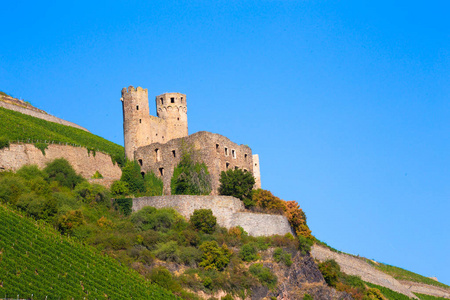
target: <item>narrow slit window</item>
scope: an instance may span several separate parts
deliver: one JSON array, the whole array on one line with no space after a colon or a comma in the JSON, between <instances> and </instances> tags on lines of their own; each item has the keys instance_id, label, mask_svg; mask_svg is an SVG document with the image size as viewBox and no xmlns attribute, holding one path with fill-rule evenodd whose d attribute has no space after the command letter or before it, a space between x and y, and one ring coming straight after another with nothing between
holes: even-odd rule
<instances>
[{"instance_id":1,"label":"narrow slit window","mask_svg":"<svg viewBox=\"0 0 450 300\"><path fill-rule=\"evenodd\" d=\"M159 170L160 176L164 176L164 168L159 168Z\"/></svg>"},{"instance_id":2,"label":"narrow slit window","mask_svg":"<svg viewBox=\"0 0 450 300\"><path fill-rule=\"evenodd\" d=\"M176 156L176 150L172 150L173 157L175 158Z\"/></svg>"},{"instance_id":3,"label":"narrow slit window","mask_svg":"<svg viewBox=\"0 0 450 300\"><path fill-rule=\"evenodd\" d=\"M175 103L175 98L171 98L171 103Z\"/></svg>"},{"instance_id":4,"label":"narrow slit window","mask_svg":"<svg viewBox=\"0 0 450 300\"><path fill-rule=\"evenodd\" d=\"M138 160L140 166L144 165L143 164L143 160L141 159Z\"/></svg>"},{"instance_id":5,"label":"narrow slit window","mask_svg":"<svg viewBox=\"0 0 450 300\"><path fill-rule=\"evenodd\" d=\"M181 104L183 101L183 97L181 97Z\"/></svg>"},{"instance_id":6,"label":"narrow slit window","mask_svg":"<svg viewBox=\"0 0 450 300\"><path fill-rule=\"evenodd\" d=\"M247 161L247 156L249 155L245 154L244 156L244 160Z\"/></svg>"},{"instance_id":7,"label":"narrow slit window","mask_svg":"<svg viewBox=\"0 0 450 300\"><path fill-rule=\"evenodd\" d=\"M157 147L157 149L155 149L155 161L157 162L161 161L160 151Z\"/></svg>"},{"instance_id":8,"label":"narrow slit window","mask_svg":"<svg viewBox=\"0 0 450 300\"><path fill-rule=\"evenodd\" d=\"M139 110L139 106L136 106L136 110Z\"/></svg>"},{"instance_id":9,"label":"narrow slit window","mask_svg":"<svg viewBox=\"0 0 450 300\"><path fill-rule=\"evenodd\" d=\"M225 155L228 156L228 149L229 148L225 147Z\"/></svg>"},{"instance_id":10,"label":"narrow slit window","mask_svg":"<svg viewBox=\"0 0 450 300\"><path fill-rule=\"evenodd\" d=\"M236 154L235 150L232 150L232 156L235 160L236 158Z\"/></svg>"},{"instance_id":11,"label":"narrow slit window","mask_svg":"<svg viewBox=\"0 0 450 300\"><path fill-rule=\"evenodd\" d=\"M230 163L226 162L226 169L229 169Z\"/></svg>"},{"instance_id":12,"label":"narrow slit window","mask_svg":"<svg viewBox=\"0 0 450 300\"><path fill-rule=\"evenodd\" d=\"M139 119L139 123L141 123L141 119Z\"/></svg>"},{"instance_id":13,"label":"narrow slit window","mask_svg":"<svg viewBox=\"0 0 450 300\"><path fill-rule=\"evenodd\" d=\"M164 101L162 97L161 99L160 97L161 105L164 105Z\"/></svg>"}]
</instances>

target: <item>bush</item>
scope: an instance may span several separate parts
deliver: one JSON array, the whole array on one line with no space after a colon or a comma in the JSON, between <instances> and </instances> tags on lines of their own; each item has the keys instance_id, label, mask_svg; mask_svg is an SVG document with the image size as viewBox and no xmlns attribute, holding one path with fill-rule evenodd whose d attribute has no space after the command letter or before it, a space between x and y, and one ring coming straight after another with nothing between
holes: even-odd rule
<instances>
[{"instance_id":1,"label":"bush","mask_svg":"<svg viewBox=\"0 0 450 300\"><path fill-rule=\"evenodd\" d=\"M113 182L110 188L110 190L113 196L123 196L128 195L130 191L129 192L128 184L127 182L118 180Z\"/></svg>"},{"instance_id":2,"label":"bush","mask_svg":"<svg viewBox=\"0 0 450 300\"><path fill-rule=\"evenodd\" d=\"M145 207L139 211L131 215L131 220L139 230L145 231L151 229L153 230L167 232L173 226L178 222L184 222L184 218L180 215L172 208L167 208L157 209L153 207Z\"/></svg>"},{"instance_id":3,"label":"bush","mask_svg":"<svg viewBox=\"0 0 450 300\"><path fill-rule=\"evenodd\" d=\"M43 171L47 174L49 182L56 181L62 186L68 187L68 188L72 189L78 184L86 180L80 175L78 175L67 160L63 158L59 158L47 164Z\"/></svg>"},{"instance_id":4,"label":"bush","mask_svg":"<svg viewBox=\"0 0 450 300\"><path fill-rule=\"evenodd\" d=\"M256 206L262 208L266 211L272 213L282 214L286 209L286 205L284 201L277 197L273 195L270 191L261 189L258 189L252 192L252 199Z\"/></svg>"},{"instance_id":5,"label":"bush","mask_svg":"<svg viewBox=\"0 0 450 300\"><path fill-rule=\"evenodd\" d=\"M110 195L108 189L98 184L92 184L92 185L88 182L83 182L75 187L74 192L79 199L86 203L93 204L98 204L105 205L109 208L110 202Z\"/></svg>"},{"instance_id":6,"label":"bush","mask_svg":"<svg viewBox=\"0 0 450 300\"><path fill-rule=\"evenodd\" d=\"M194 163L191 157L192 153L184 151L180 163L174 168L174 172L171 181L171 189L172 195L209 195L211 192L211 177L208 171L207 166L203 163Z\"/></svg>"},{"instance_id":7,"label":"bush","mask_svg":"<svg viewBox=\"0 0 450 300\"><path fill-rule=\"evenodd\" d=\"M258 259L257 251L256 247L252 244L244 244L241 248L240 252L239 253L239 257L244 261L249 262L254 261Z\"/></svg>"},{"instance_id":8,"label":"bush","mask_svg":"<svg viewBox=\"0 0 450 300\"><path fill-rule=\"evenodd\" d=\"M328 285L335 287L339 281L340 271L340 267L338 263L334 260L328 260L324 262L318 264L319 269Z\"/></svg>"},{"instance_id":9,"label":"bush","mask_svg":"<svg viewBox=\"0 0 450 300\"><path fill-rule=\"evenodd\" d=\"M210 209L197 209L196 211L195 209L193 214L190 218L190 222L194 228L202 232L207 233L211 233L214 231L217 221L216 222L216 217L212 214L212 210Z\"/></svg>"},{"instance_id":10,"label":"bush","mask_svg":"<svg viewBox=\"0 0 450 300\"><path fill-rule=\"evenodd\" d=\"M145 194L147 196L156 196L163 195L163 181L158 177L151 171L149 173L145 174L144 178Z\"/></svg>"},{"instance_id":11,"label":"bush","mask_svg":"<svg viewBox=\"0 0 450 300\"><path fill-rule=\"evenodd\" d=\"M276 248L274 251L273 256L274 260L279 263L281 262L285 264L288 267L292 265L291 254L289 253L284 252L282 248Z\"/></svg>"},{"instance_id":12,"label":"bush","mask_svg":"<svg viewBox=\"0 0 450 300\"><path fill-rule=\"evenodd\" d=\"M224 269L228 264L230 260L230 257L232 253L225 244L219 247L216 241L207 241L200 245L199 249L202 251L202 260L199 265L207 270L211 269L220 271Z\"/></svg>"},{"instance_id":13,"label":"bush","mask_svg":"<svg viewBox=\"0 0 450 300\"><path fill-rule=\"evenodd\" d=\"M188 266L190 266L194 267L201 261L202 255L201 251L199 249L192 247L180 247L179 257L182 263Z\"/></svg>"},{"instance_id":14,"label":"bush","mask_svg":"<svg viewBox=\"0 0 450 300\"><path fill-rule=\"evenodd\" d=\"M151 281L166 289L177 292L181 290L181 286L173 279L172 275L169 270L168 270L164 267L157 267L153 269L152 269L150 273L149 277Z\"/></svg>"},{"instance_id":15,"label":"bush","mask_svg":"<svg viewBox=\"0 0 450 300\"><path fill-rule=\"evenodd\" d=\"M123 167L122 170L121 181L125 182L128 184L129 192L137 194L146 192L145 191L144 177L141 174L141 170L138 162L134 161L127 161Z\"/></svg>"},{"instance_id":16,"label":"bush","mask_svg":"<svg viewBox=\"0 0 450 300\"><path fill-rule=\"evenodd\" d=\"M170 242L158 244L154 253L157 258L166 261L179 262L180 260L180 250L176 241L168 241Z\"/></svg>"},{"instance_id":17,"label":"bush","mask_svg":"<svg viewBox=\"0 0 450 300\"><path fill-rule=\"evenodd\" d=\"M219 182L220 180L219 193L220 195L224 195L233 196L242 200L247 208L255 205L252 200L252 190L255 183L255 180L251 172L246 172L240 169L230 169L225 172L223 171L221 172Z\"/></svg>"},{"instance_id":18,"label":"bush","mask_svg":"<svg viewBox=\"0 0 450 300\"><path fill-rule=\"evenodd\" d=\"M311 248L314 242L312 239L301 236L298 236L298 240L299 244L298 245L298 249L301 253L302 255L306 255L311 252Z\"/></svg>"},{"instance_id":19,"label":"bush","mask_svg":"<svg viewBox=\"0 0 450 300\"><path fill-rule=\"evenodd\" d=\"M59 231L63 234L71 234L74 228L75 228L81 225L85 224L85 222L83 214L81 210L73 210L75 211L70 211L64 215L60 216L57 222L57 227Z\"/></svg>"},{"instance_id":20,"label":"bush","mask_svg":"<svg viewBox=\"0 0 450 300\"><path fill-rule=\"evenodd\" d=\"M27 193L29 190L26 184L25 180L19 177L11 176L5 176L0 179L0 201L4 203L16 204L17 201L20 195Z\"/></svg>"},{"instance_id":21,"label":"bush","mask_svg":"<svg viewBox=\"0 0 450 300\"><path fill-rule=\"evenodd\" d=\"M114 208L124 215L127 216L131 214L132 210L132 198L118 198L114 200Z\"/></svg>"},{"instance_id":22,"label":"bush","mask_svg":"<svg viewBox=\"0 0 450 300\"><path fill-rule=\"evenodd\" d=\"M47 178L47 175L42 170L41 171L37 165L24 165L18 170L17 170L16 174L21 177L27 180L31 180L36 178L39 177L45 179Z\"/></svg>"},{"instance_id":23,"label":"bush","mask_svg":"<svg viewBox=\"0 0 450 300\"><path fill-rule=\"evenodd\" d=\"M97 170L91 178L94 179L102 179L103 177L101 173Z\"/></svg>"},{"instance_id":24,"label":"bush","mask_svg":"<svg viewBox=\"0 0 450 300\"><path fill-rule=\"evenodd\" d=\"M303 300L314 300L314 299L311 295L307 294L305 294L303 298Z\"/></svg>"},{"instance_id":25,"label":"bush","mask_svg":"<svg viewBox=\"0 0 450 300\"><path fill-rule=\"evenodd\" d=\"M33 217L37 219L46 219L53 216L57 213L57 208L55 199L46 199L40 196L35 193L28 193L20 196L17 202L17 207L23 210Z\"/></svg>"},{"instance_id":26,"label":"bush","mask_svg":"<svg viewBox=\"0 0 450 300\"><path fill-rule=\"evenodd\" d=\"M8 139L5 137L0 137L0 149L9 148L10 146L10 144L9 139Z\"/></svg>"},{"instance_id":27,"label":"bush","mask_svg":"<svg viewBox=\"0 0 450 300\"><path fill-rule=\"evenodd\" d=\"M273 274L269 268L262 266L264 265L260 263L256 263L251 265L249 269L250 273L254 275L259 280L261 284L270 288L275 288L275 287L277 283L277 277Z\"/></svg>"}]
</instances>

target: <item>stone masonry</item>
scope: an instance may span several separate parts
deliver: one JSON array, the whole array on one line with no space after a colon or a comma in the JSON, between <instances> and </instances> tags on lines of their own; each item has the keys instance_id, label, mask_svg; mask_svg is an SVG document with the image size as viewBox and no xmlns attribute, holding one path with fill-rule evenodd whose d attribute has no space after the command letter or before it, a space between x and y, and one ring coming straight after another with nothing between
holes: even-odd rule
<instances>
[{"instance_id":1,"label":"stone masonry","mask_svg":"<svg viewBox=\"0 0 450 300\"><path fill-rule=\"evenodd\" d=\"M157 208L169 207L173 208L188 220L196 209L211 209L214 216L216 216L218 224L228 229L239 225L252 236L259 236L282 235L289 233L294 234L286 217L279 215L263 214L246 212L242 203L239 199L229 196L199 196L173 195L171 196L161 196L134 198L132 209L135 212L147 206L151 206Z\"/></svg>"},{"instance_id":2,"label":"stone masonry","mask_svg":"<svg viewBox=\"0 0 450 300\"><path fill-rule=\"evenodd\" d=\"M202 131L188 136L187 108L186 95L179 93L164 93L155 98L157 117L150 115L147 89L130 87L122 89L122 96L125 154L128 159L137 160L140 164L143 175L151 171L162 178L164 185L164 194L170 195L170 182L174 168L179 162L184 149L193 149L193 159L198 162L204 162L207 166L212 178L212 195L216 195L219 184L220 172L231 168L235 169L239 168L252 173L255 178L255 188L261 188L259 157L252 154L250 147L233 143L227 138L218 134Z\"/></svg>"}]
</instances>

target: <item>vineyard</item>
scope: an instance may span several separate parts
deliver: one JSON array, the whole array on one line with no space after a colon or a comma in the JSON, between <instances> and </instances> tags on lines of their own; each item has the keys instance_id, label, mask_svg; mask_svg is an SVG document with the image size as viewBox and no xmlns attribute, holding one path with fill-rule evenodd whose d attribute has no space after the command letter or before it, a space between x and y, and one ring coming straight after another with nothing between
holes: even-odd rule
<instances>
[{"instance_id":1,"label":"vineyard","mask_svg":"<svg viewBox=\"0 0 450 300\"><path fill-rule=\"evenodd\" d=\"M124 156L124 152L123 147L91 133L75 128L47 121L17 112L5 109L0 106L0 118L2 121L2 125L0 128L0 138L14 144L19 142L29 143L58 143L84 147L92 151L97 151L109 154L115 161Z\"/></svg>"},{"instance_id":2,"label":"vineyard","mask_svg":"<svg viewBox=\"0 0 450 300\"><path fill-rule=\"evenodd\" d=\"M63 236L48 225L19 215L5 205L0 205L0 298L41 299L176 299L176 297L157 285L152 284L136 272L121 265L114 259L100 254L90 247Z\"/></svg>"}]
</instances>

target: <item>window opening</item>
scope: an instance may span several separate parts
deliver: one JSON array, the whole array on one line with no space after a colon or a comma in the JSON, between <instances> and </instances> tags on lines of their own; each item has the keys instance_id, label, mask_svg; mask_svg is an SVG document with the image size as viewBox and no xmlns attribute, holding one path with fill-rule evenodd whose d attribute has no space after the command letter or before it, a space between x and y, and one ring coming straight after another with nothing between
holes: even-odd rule
<instances>
[{"instance_id":1,"label":"window opening","mask_svg":"<svg viewBox=\"0 0 450 300\"><path fill-rule=\"evenodd\" d=\"M139 110L139 106L136 106L136 110Z\"/></svg>"},{"instance_id":2,"label":"window opening","mask_svg":"<svg viewBox=\"0 0 450 300\"><path fill-rule=\"evenodd\" d=\"M226 162L226 169L228 169L230 164L231 163Z\"/></svg>"},{"instance_id":3,"label":"window opening","mask_svg":"<svg viewBox=\"0 0 450 300\"><path fill-rule=\"evenodd\" d=\"M159 170L160 176L164 176L164 168L159 168Z\"/></svg>"},{"instance_id":4,"label":"window opening","mask_svg":"<svg viewBox=\"0 0 450 300\"><path fill-rule=\"evenodd\" d=\"M145 172L141 172L142 178L146 177L145 176Z\"/></svg>"},{"instance_id":5,"label":"window opening","mask_svg":"<svg viewBox=\"0 0 450 300\"><path fill-rule=\"evenodd\" d=\"M173 157L176 157L176 150L172 150Z\"/></svg>"},{"instance_id":6,"label":"window opening","mask_svg":"<svg viewBox=\"0 0 450 300\"><path fill-rule=\"evenodd\" d=\"M183 101L183 97L181 97L181 104Z\"/></svg>"},{"instance_id":7,"label":"window opening","mask_svg":"<svg viewBox=\"0 0 450 300\"><path fill-rule=\"evenodd\" d=\"M177 119L178 120L180 120L179 116Z\"/></svg>"},{"instance_id":8,"label":"window opening","mask_svg":"<svg viewBox=\"0 0 450 300\"><path fill-rule=\"evenodd\" d=\"M139 123L141 123L141 119L139 119Z\"/></svg>"},{"instance_id":9,"label":"window opening","mask_svg":"<svg viewBox=\"0 0 450 300\"><path fill-rule=\"evenodd\" d=\"M161 99L160 97L161 105L164 105L164 101L162 97Z\"/></svg>"},{"instance_id":10,"label":"window opening","mask_svg":"<svg viewBox=\"0 0 450 300\"><path fill-rule=\"evenodd\" d=\"M225 147L225 155L228 156L228 149L229 148Z\"/></svg>"},{"instance_id":11,"label":"window opening","mask_svg":"<svg viewBox=\"0 0 450 300\"><path fill-rule=\"evenodd\" d=\"M143 163L142 159L139 159L138 161L140 166L144 165L143 164Z\"/></svg>"},{"instance_id":12,"label":"window opening","mask_svg":"<svg viewBox=\"0 0 450 300\"><path fill-rule=\"evenodd\" d=\"M245 172L249 171L247 169L243 169L244 173Z\"/></svg>"},{"instance_id":13,"label":"window opening","mask_svg":"<svg viewBox=\"0 0 450 300\"><path fill-rule=\"evenodd\" d=\"M155 161L157 162L161 161L160 152L160 150L159 149L155 149Z\"/></svg>"},{"instance_id":14,"label":"window opening","mask_svg":"<svg viewBox=\"0 0 450 300\"><path fill-rule=\"evenodd\" d=\"M247 161L247 156L249 155L245 154L244 157L245 161Z\"/></svg>"},{"instance_id":15,"label":"window opening","mask_svg":"<svg viewBox=\"0 0 450 300\"><path fill-rule=\"evenodd\" d=\"M175 98L171 98L171 103L175 103Z\"/></svg>"},{"instance_id":16,"label":"window opening","mask_svg":"<svg viewBox=\"0 0 450 300\"><path fill-rule=\"evenodd\" d=\"M236 154L235 150L232 150L232 156L235 160L236 158Z\"/></svg>"}]
</instances>

